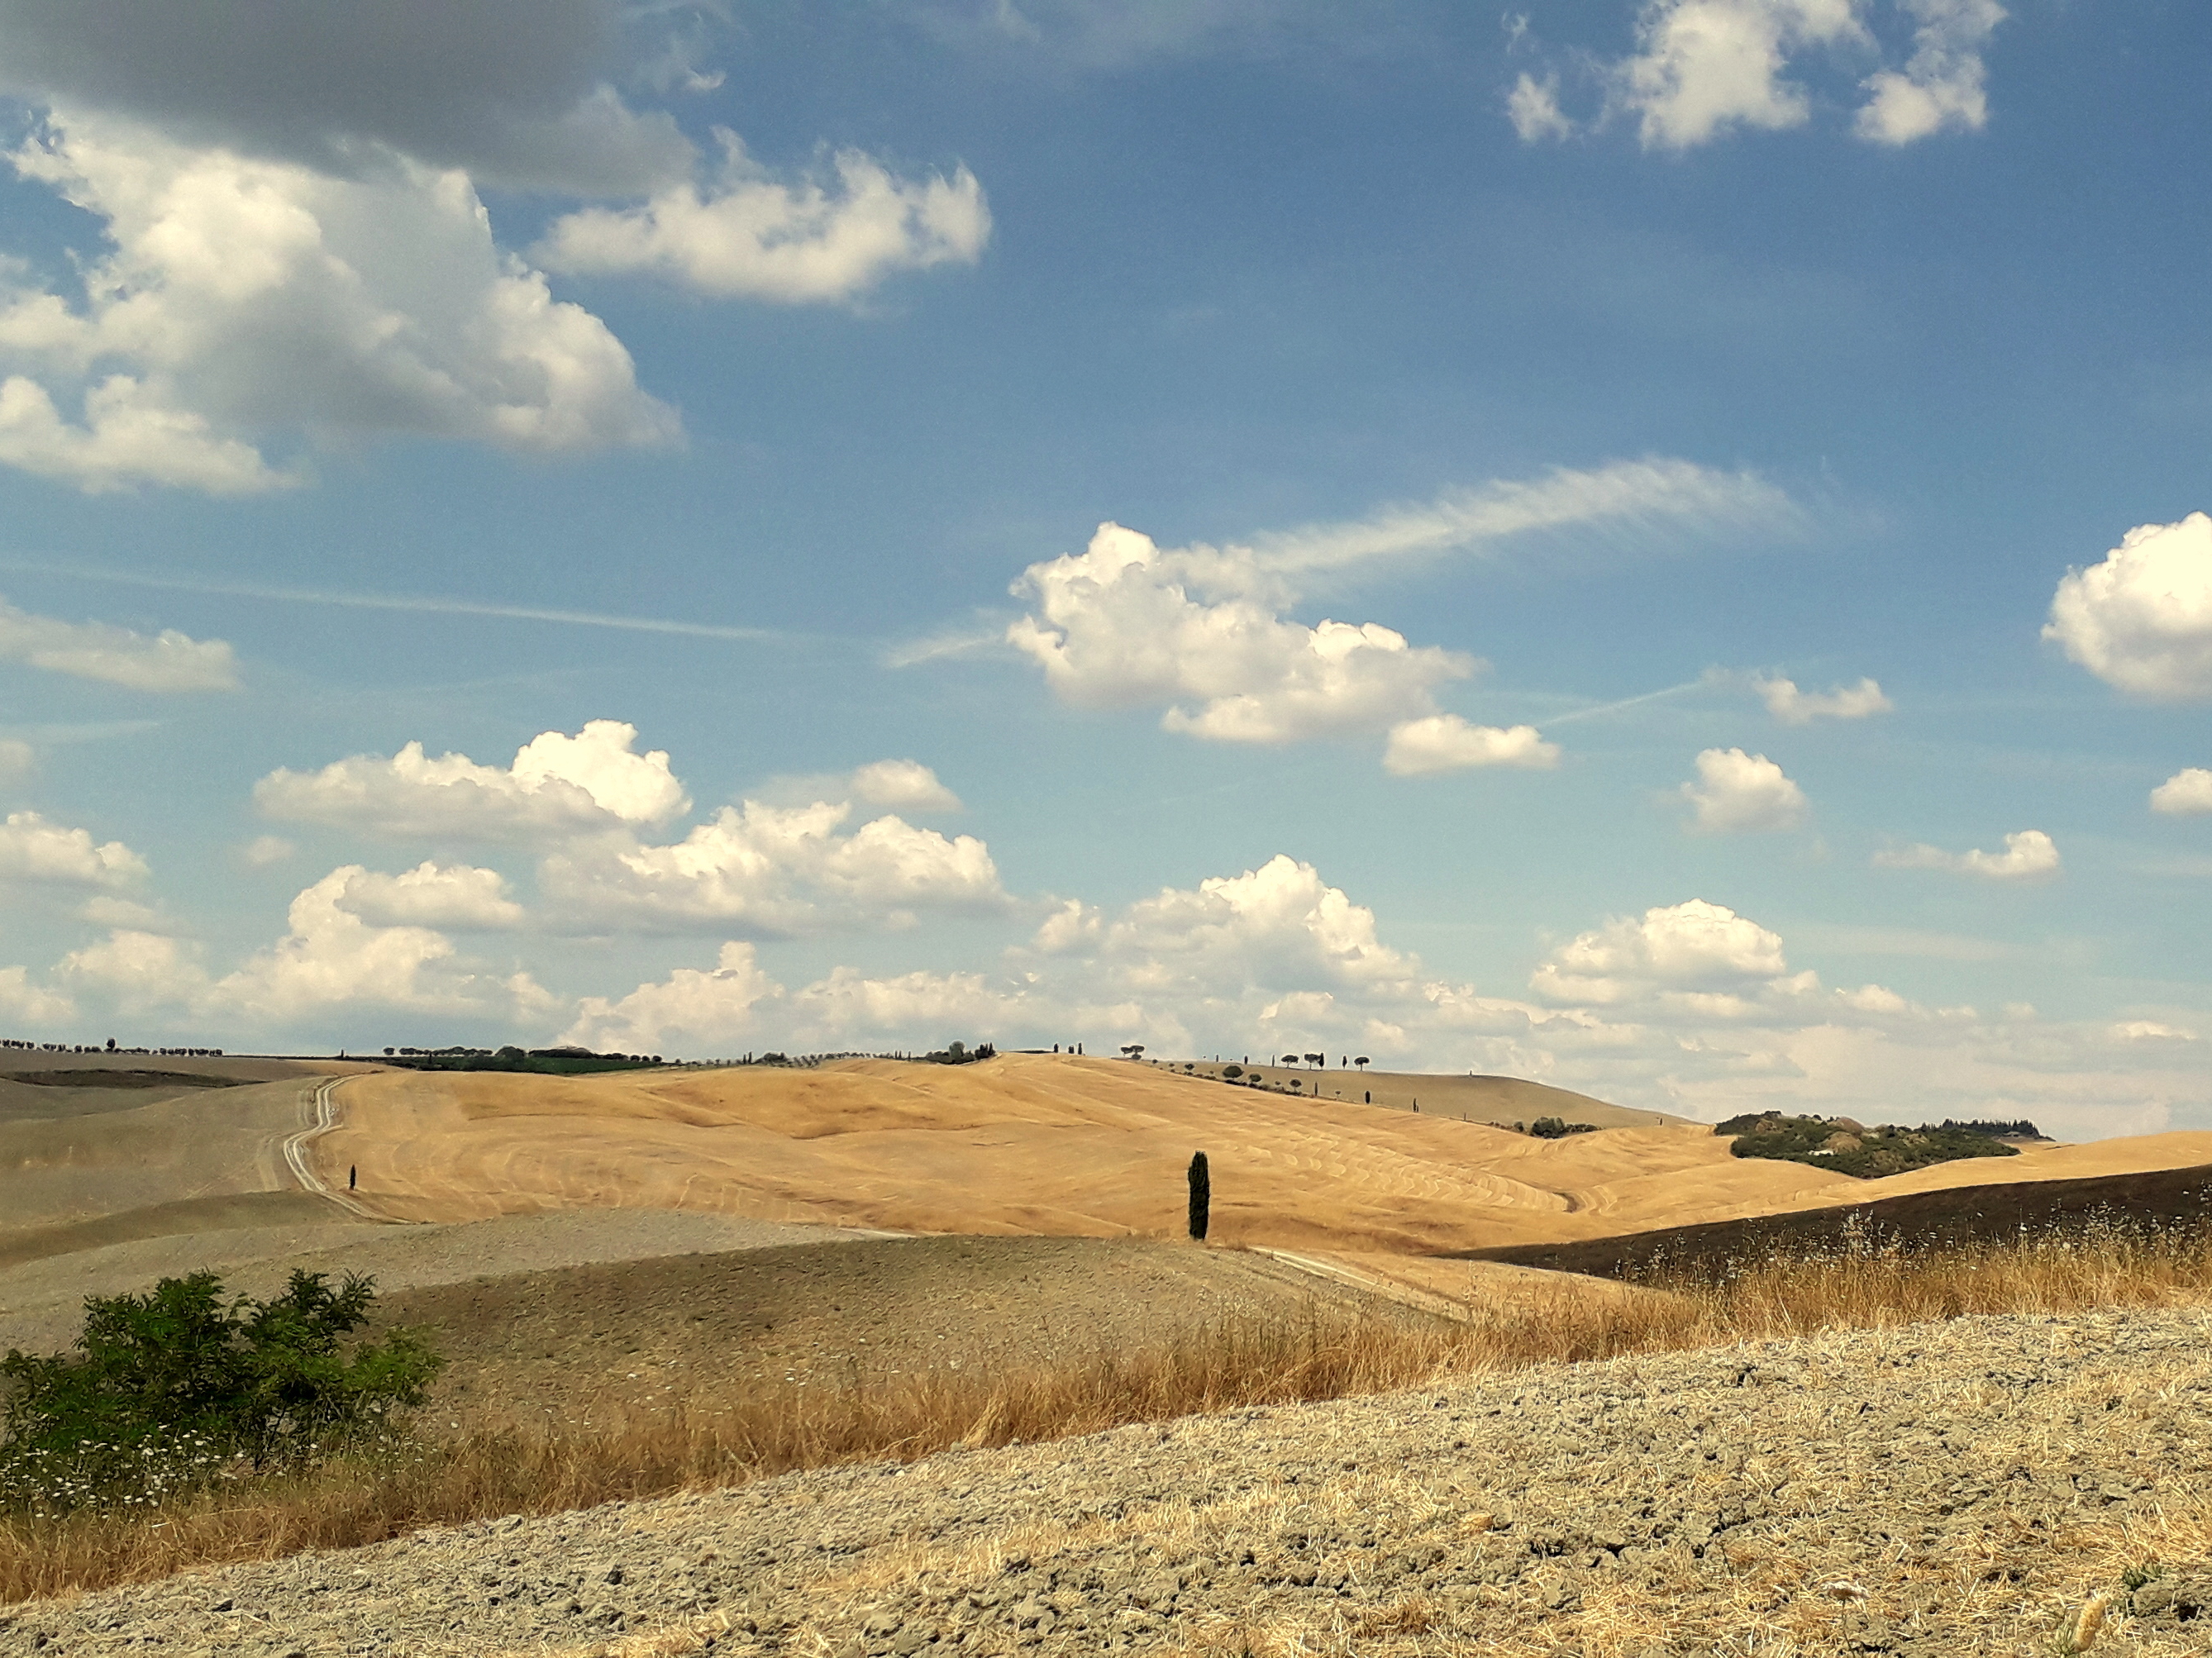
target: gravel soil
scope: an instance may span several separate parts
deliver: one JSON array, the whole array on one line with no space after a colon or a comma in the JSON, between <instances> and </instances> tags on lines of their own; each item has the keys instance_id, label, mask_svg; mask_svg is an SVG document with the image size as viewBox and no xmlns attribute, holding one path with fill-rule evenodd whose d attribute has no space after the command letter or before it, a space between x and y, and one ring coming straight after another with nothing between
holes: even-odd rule
<instances>
[{"instance_id":1,"label":"gravel soil","mask_svg":"<svg viewBox=\"0 0 2212 1658\"><path fill-rule=\"evenodd\" d=\"M78 1599L0 1609L0 1654L88 1658L94 1655L917 1655L1200 1651L1276 1655L1806 1653L2051 1654L2094 1594L2112 1594L2098 1652L2202 1653L2211 1632L2212 1312L2186 1311L1984 1319L1501 1375L1385 1397L1198 1418L1077 1440L782 1477L738 1489L423 1533L360 1551L227 1569Z\"/></svg>"}]
</instances>

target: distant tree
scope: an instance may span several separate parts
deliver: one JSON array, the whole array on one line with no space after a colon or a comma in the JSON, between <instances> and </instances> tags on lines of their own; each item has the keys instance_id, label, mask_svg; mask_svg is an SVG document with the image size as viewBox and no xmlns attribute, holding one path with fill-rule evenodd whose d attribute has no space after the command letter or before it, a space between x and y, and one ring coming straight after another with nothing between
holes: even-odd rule
<instances>
[{"instance_id":1,"label":"distant tree","mask_svg":"<svg viewBox=\"0 0 2212 1658\"><path fill-rule=\"evenodd\" d=\"M1120 1050L1125 1056L1133 1061L1141 1059L1145 1050L1143 1044L1129 1044L1121 1046Z\"/></svg>"},{"instance_id":2,"label":"distant tree","mask_svg":"<svg viewBox=\"0 0 2212 1658\"><path fill-rule=\"evenodd\" d=\"M1234 1081L1243 1076L1243 1069L1238 1065L1233 1062L1222 1067L1220 1074L1224 1080Z\"/></svg>"},{"instance_id":3,"label":"distant tree","mask_svg":"<svg viewBox=\"0 0 2212 1658\"><path fill-rule=\"evenodd\" d=\"M1188 1170L1188 1218L1189 1236L1195 1241L1204 1241L1208 1234L1210 1217L1210 1175L1207 1159L1204 1151L1194 1152Z\"/></svg>"},{"instance_id":4,"label":"distant tree","mask_svg":"<svg viewBox=\"0 0 2212 1658\"><path fill-rule=\"evenodd\" d=\"M1358 1056L1351 1062L1364 1072L1364 1068L1370 1061L1368 1056Z\"/></svg>"},{"instance_id":5,"label":"distant tree","mask_svg":"<svg viewBox=\"0 0 2212 1658\"><path fill-rule=\"evenodd\" d=\"M1306 1062L1311 1066L1318 1068L1325 1064L1325 1054L1316 1053L1308 1053L1303 1056Z\"/></svg>"},{"instance_id":6,"label":"distant tree","mask_svg":"<svg viewBox=\"0 0 2212 1658\"><path fill-rule=\"evenodd\" d=\"M1281 1064L1285 1066L1294 1066L1299 1063L1301 1056L1293 1054L1282 1056Z\"/></svg>"}]
</instances>

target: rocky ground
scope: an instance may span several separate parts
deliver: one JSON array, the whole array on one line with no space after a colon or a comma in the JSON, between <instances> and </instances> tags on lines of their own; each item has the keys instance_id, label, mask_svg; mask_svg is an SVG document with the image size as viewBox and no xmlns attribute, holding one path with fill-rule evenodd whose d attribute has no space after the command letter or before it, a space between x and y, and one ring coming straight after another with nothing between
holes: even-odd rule
<instances>
[{"instance_id":1,"label":"rocky ground","mask_svg":"<svg viewBox=\"0 0 2212 1658\"><path fill-rule=\"evenodd\" d=\"M2071 1649L2085 1610L2106 1605L2098 1652L2202 1653L2212 1634L2212 1312L1999 1318L1516 1373L1382 1398L1202 1418L1084 1439L781 1478L737 1490L425 1533L353 1552L227 1569L76 1600L0 1609L0 1654L79 1658L112 1654L378 1655L884 1655L1157 1653L1651 1655L1684 1653L2048 1654Z\"/></svg>"}]
</instances>

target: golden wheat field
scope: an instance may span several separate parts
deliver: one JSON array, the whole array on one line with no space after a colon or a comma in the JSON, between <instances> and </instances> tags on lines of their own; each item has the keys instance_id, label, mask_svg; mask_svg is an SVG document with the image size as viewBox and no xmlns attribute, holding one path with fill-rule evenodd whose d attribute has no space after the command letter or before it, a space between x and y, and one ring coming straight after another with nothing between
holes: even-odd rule
<instances>
[{"instance_id":1,"label":"golden wheat field","mask_svg":"<svg viewBox=\"0 0 2212 1658\"><path fill-rule=\"evenodd\" d=\"M357 1168L362 1199L395 1220L448 1221L583 1206L689 1210L917 1232L1176 1236L1182 1228L1185 1166L1203 1150L1212 1170L1214 1240L1232 1245L1406 1256L1515 1243L1596 1237L1991 1181L2053 1180L2212 1163L2212 1133L2175 1133L1954 1163L1868 1181L1799 1164L1735 1158L1708 1127L1670 1121L1542 1140L1476 1121L1245 1088L1117 1060L1006 1054L964 1067L850 1060L811 1069L757 1067L563 1078L480 1073L376 1072L341 1084L342 1127L316 1144L323 1176L339 1184Z\"/></svg>"}]
</instances>

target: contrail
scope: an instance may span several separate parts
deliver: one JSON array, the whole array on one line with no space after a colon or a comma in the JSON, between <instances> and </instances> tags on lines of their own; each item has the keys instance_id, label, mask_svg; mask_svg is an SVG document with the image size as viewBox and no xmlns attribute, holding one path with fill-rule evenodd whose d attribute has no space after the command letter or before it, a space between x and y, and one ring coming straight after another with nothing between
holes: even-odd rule
<instances>
[{"instance_id":1,"label":"contrail","mask_svg":"<svg viewBox=\"0 0 2212 1658\"><path fill-rule=\"evenodd\" d=\"M823 637L775 629L621 616L442 598L355 593L113 571L94 568L0 559L0 571L213 595L346 608L500 618L743 641L788 642Z\"/></svg>"},{"instance_id":2,"label":"contrail","mask_svg":"<svg viewBox=\"0 0 2212 1658\"><path fill-rule=\"evenodd\" d=\"M1702 677L1698 679L1606 704L1579 708L1540 720L1539 723L1547 728L1559 725L1602 716L1638 706L1672 697L1708 684L1711 681Z\"/></svg>"}]
</instances>

